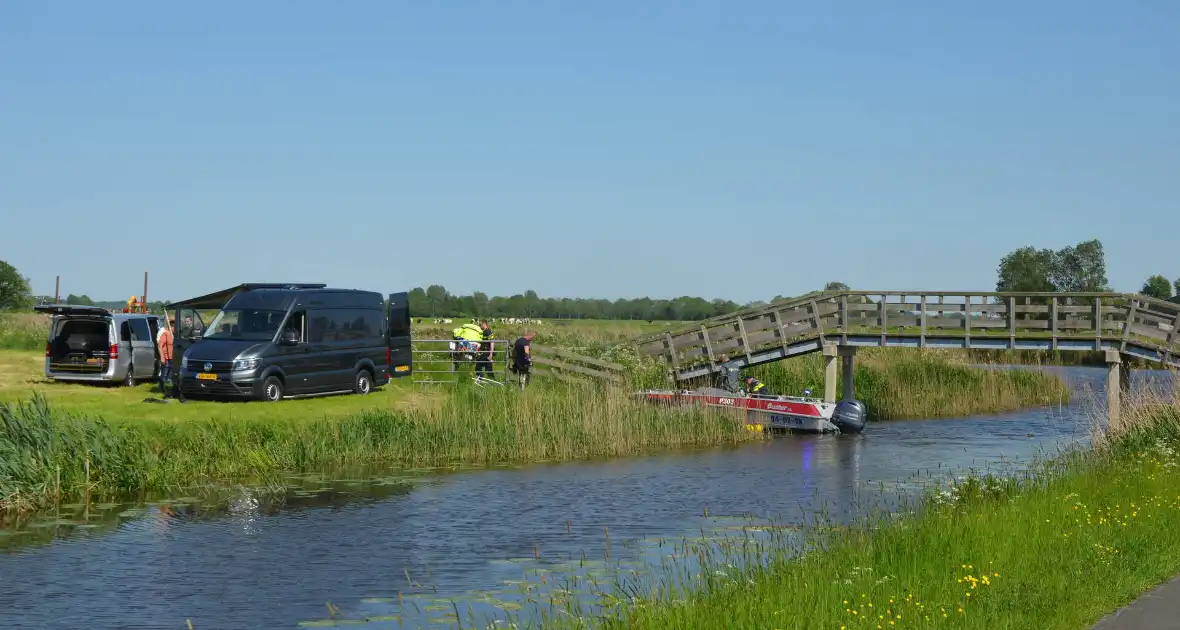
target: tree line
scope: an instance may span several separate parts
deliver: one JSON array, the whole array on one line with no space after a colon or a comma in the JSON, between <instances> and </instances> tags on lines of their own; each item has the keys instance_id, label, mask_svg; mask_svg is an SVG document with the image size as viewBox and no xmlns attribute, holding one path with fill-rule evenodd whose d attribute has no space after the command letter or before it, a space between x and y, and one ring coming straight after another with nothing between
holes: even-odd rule
<instances>
[{"instance_id":1,"label":"tree line","mask_svg":"<svg viewBox=\"0 0 1180 630\"><path fill-rule=\"evenodd\" d=\"M559 319L599 319L665 321L697 321L731 313L746 308L765 305L764 300L740 304L731 300L684 296L671 299L635 298L631 299L543 298L531 290L512 296L489 296L481 292L475 292L469 295L453 295L440 285L431 285L425 288L414 288L409 294L411 317L455 316L464 317L521 317ZM849 290L846 284L829 281L824 290ZM780 295L772 299L777 301L785 297Z\"/></svg>"},{"instance_id":2,"label":"tree line","mask_svg":"<svg viewBox=\"0 0 1180 630\"><path fill-rule=\"evenodd\" d=\"M1095 238L1056 250L1028 246L1012 251L1001 259L997 271L996 292L1112 292L1106 274L1105 253L1101 242ZM1167 301L1180 293L1180 277L1173 281L1162 275L1157 274L1148 278L1139 290L1141 294Z\"/></svg>"},{"instance_id":3,"label":"tree line","mask_svg":"<svg viewBox=\"0 0 1180 630\"><path fill-rule=\"evenodd\" d=\"M684 296L671 299L636 298L630 299L542 298L533 290L510 296L491 296L478 291L468 295L453 295L442 285L413 288L409 293L411 316L416 317L524 317L558 319L600 319L666 321L695 321L732 313L741 309L765 305L764 300L740 304L731 300ZM1101 241L1094 239L1056 250L1026 246L1013 251L1002 258L997 269L996 291L1041 292L1100 292L1112 290L1106 276L1105 254ZM28 279L9 263L0 260L0 310L20 310L52 301L52 296L33 296ZM1155 274L1146 280L1140 290L1143 295L1165 300L1180 295L1180 277L1171 282L1165 275ZM64 301L71 304L100 306L115 309L125 306L125 301L96 301L85 295L68 294ZM851 287L841 282L827 282L823 291L848 291ZM162 310L163 302L150 302L149 307L154 313ZM777 295L772 300L782 300L785 296Z\"/></svg>"}]
</instances>

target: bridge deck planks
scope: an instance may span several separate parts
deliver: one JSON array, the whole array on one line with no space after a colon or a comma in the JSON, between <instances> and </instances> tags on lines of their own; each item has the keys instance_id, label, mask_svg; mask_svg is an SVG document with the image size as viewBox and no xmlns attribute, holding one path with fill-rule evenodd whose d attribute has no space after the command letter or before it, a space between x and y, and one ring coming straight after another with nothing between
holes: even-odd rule
<instances>
[{"instance_id":1,"label":"bridge deck planks","mask_svg":"<svg viewBox=\"0 0 1180 630\"><path fill-rule=\"evenodd\" d=\"M715 318L692 326L684 326L639 339L642 355L663 357L678 381L709 373L718 354L730 354L741 364L756 365L818 350L820 339L850 345L913 347L1092 351L1110 348L1171 367L1180 367L1175 358L1180 352L1176 327L1180 319L1180 305L1139 295L1103 293L1011 293L977 292L863 291L859 292L815 293Z\"/></svg>"}]
</instances>

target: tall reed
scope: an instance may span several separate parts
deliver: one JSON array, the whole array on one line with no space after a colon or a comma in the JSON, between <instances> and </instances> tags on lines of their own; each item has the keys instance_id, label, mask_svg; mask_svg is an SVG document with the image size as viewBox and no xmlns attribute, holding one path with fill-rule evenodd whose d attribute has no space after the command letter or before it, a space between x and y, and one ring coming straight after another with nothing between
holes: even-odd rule
<instances>
[{"instance_id":1,"label":"tall reed","mask_svg":"<svg viewBox=\"0 0 1180 630\"><path fill-rule=\"evenodd\" d=\"M871 417L879 420L950 417L1010 411L1042 405L1064 404L1070 401L1070 389L1058 375L1030 370L981 369L970 364L964 355L952 351L897 348L867 348L859 351L855 359L854 386L856 398L866 404ZM776 393L799 395L807 388L816 396L822 395L824 384L824 358L817 353L748 370ZM838 370L837 393L843 391L842 370Z\"/></svg>"},{"instance_id":2,"label":"tall reed","mask_svg":"<svg viewBox=\"0 0 1180 630\"><path fill-rule=\"evenodd\" d=\"M49 318L43 315L31 313L0 313L0 349L11 350L39 350L45 347L48 332Z\"/></svg>"},{"instance_id":3,"label":"tall reed","mask_svg":"<svg viewBox=\"0 0 1180 630\"><path fill-rule=\"evenodd\" d=\"M198 482L262 476L281 471L315 470L343 466L407 467L528 462L632 455L659 450L735 444L761 438L745 429L742 418L698 409L656 409L618 392L573 388L547 392L539 388L525 392L471 388L458 392L440 405L398 411L374 410L340 416L268 418L225 416L184 421L144 420L122 423L72 414L53 408L41 395L19 404L0 404L0 507L29 508L59 496L173 488Z\"/></svg>"}]
</instances>

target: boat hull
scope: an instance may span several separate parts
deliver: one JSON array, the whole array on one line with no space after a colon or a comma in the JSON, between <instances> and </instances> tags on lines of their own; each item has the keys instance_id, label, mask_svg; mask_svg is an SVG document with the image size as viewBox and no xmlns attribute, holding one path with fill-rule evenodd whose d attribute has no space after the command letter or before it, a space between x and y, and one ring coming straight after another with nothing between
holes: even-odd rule
<instances>
[{"instance_id":1,"label":"boat hull","mask_svg":"<svg viewBox=\"0 0 1180 630\"><path fill-rule=\"evenodd\" d=\"M745 411L747 426L769 430L816 433L839 432L839 428L831 421L836 408L836 404L808 398L784 397L757 397L737 395L721 390L680 391L666 390L651 390L641 394L650 403L680 406L696 406Z\"/></svg>"}]
</instances>

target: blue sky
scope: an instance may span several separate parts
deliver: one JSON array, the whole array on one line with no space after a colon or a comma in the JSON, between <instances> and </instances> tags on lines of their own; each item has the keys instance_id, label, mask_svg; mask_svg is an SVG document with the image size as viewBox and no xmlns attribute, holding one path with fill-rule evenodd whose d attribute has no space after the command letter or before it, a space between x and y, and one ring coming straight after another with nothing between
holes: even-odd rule
<instances>
[{"instance_id":1,"label":"blue sky","mask_svg":"<svg viewBox=\"0 0 1180 630\"><path fill-rule=\"evenodd\" d=\"M439 282L455 292L613 297L698 295L744 301L804 293L835 279L863 289L989 290L1000 256L1022 245L1057 248L1097 236L1106 246L1109 279L1118 290L1135 290L1150 273L1180 276L1177 242L1180 190L1180 2L792 2L606 1L588 2L325 2L254 0L246 3L28 2L0 6L0 256L31 278L36 292L53 293L54 275L62 275L62 290L115 300L139 291L147 268L155 298L177 299L246 281L306 281L389 292Z\"/></svg>"}]
</instances>

